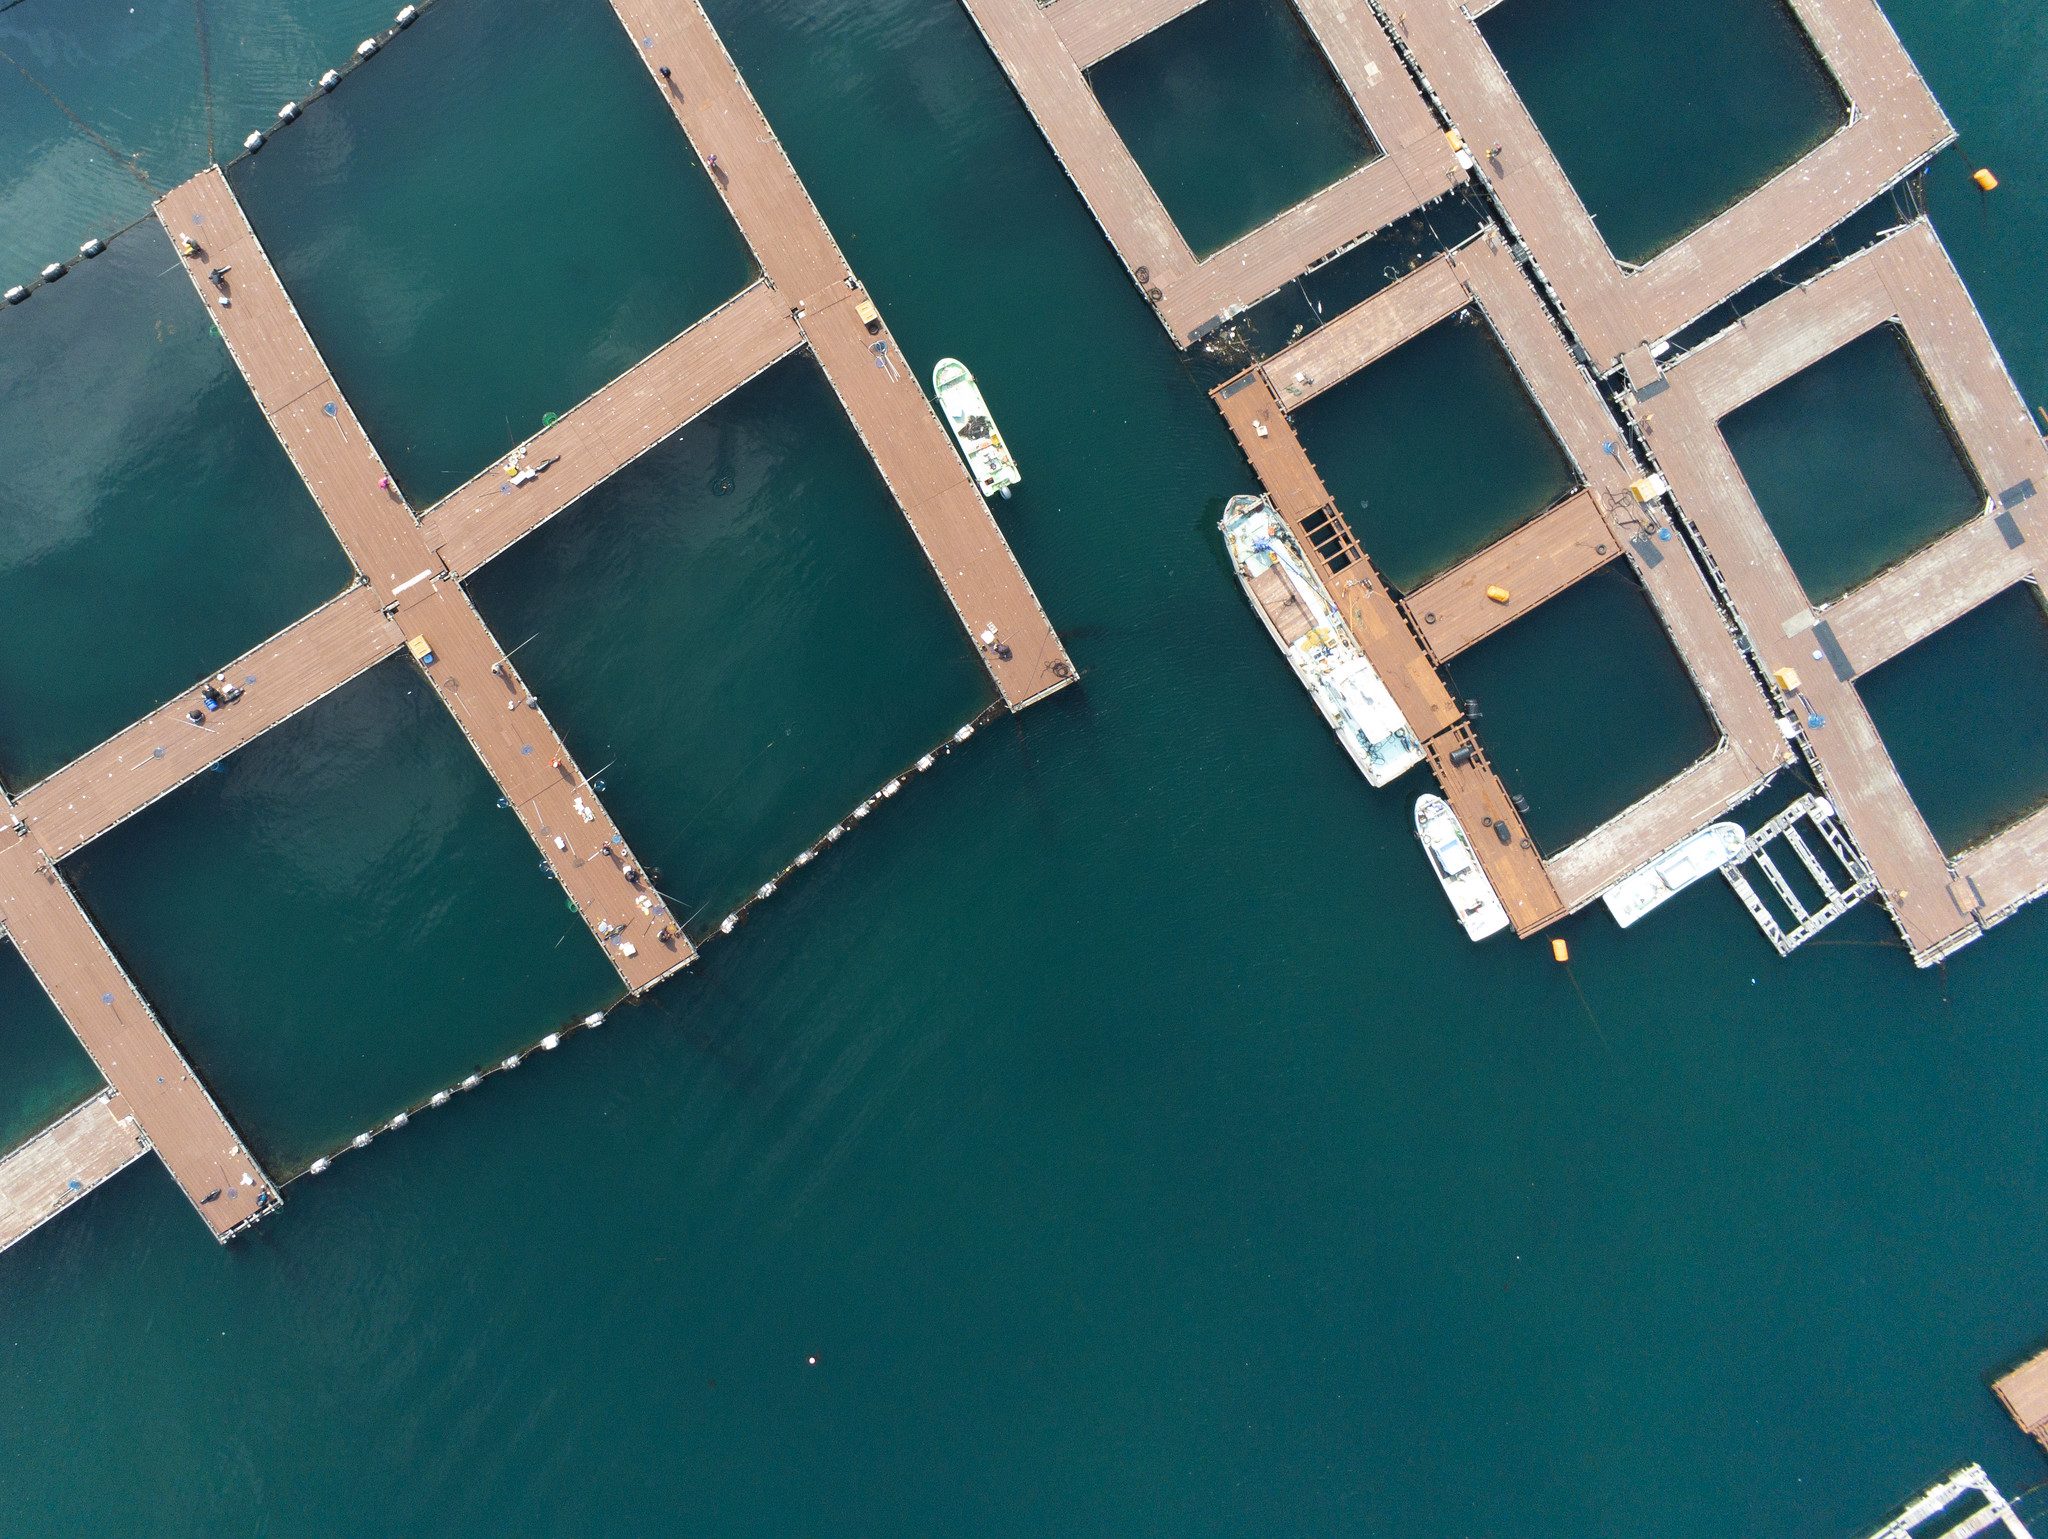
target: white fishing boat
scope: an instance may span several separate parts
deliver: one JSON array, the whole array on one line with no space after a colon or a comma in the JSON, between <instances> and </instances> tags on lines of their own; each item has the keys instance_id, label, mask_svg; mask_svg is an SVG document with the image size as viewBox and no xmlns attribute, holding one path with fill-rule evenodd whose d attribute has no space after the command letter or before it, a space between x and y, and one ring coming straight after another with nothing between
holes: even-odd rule
<instances>
[{"instance_id":1,"label":"white fishing boat","mask_svg":"<svg viewBox=\"0 0 2048 1539\"><path fill-rule=\"evenodd\" d=\"M1234 567L1252 605L1335 734L1373 787L1383 786L1420 761L1423 752L1382 680L1356 644L1320 580L1310 568L1294 536L1263 496L1237 496L1229 500L1221 525Z\"/></svg>"},{"instance_id":2,"label":"white fishing boat","mask_svg":"<svg viewBox=\"0 0 2048 1539\"><path fill-rule=\"evenodd\" d=\"M1716 822L1688 837L1654 861L1609 887L1601 896L1619 926L1625 929L1691 884L1720 869L1740 854L1748 835L1737 822Z\"/></svg>"},{"instance_id":3,"label":"white fishing boat","mask_svg":"<svg viewBox=\"0 0 2048 1539\"><path fill-rule=\"evenodd\" d=\"M933 386L940 408L984 497L1000 494L1008 499L1011 487L1021 483L1021 474L989 412L984 399L970 371L957 359L943 358L934 367Z\"/></svg>"},{"instance_id":4,"label":"white fishing boat","mask_svg":"<svg viewBox=\"0 0 2048 1539\"><path fill-rule=\"evenodd\" d=\"M1418 797L1414 812L1417 835L1440 882L1470 940L1481 941L1509 925L1508 913L1478 862L1473 846L1449 804L1434 793Z\"/></svg>"}]
</instances>

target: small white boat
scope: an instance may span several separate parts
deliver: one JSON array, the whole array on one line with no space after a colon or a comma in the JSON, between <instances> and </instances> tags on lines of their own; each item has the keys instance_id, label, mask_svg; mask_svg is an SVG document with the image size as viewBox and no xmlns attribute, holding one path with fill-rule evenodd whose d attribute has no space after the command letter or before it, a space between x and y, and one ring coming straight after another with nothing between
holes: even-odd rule
<instances>
[{"instance_id":1,"label":"small white boat","mask_svg":"<svg viewBox=\"0 0 2048 1539\"><path fill-rule=\"evenodd\" d=\"M1722 821L1701 829L1644 867L1610 886L1601 896L1619 926L1625 929L1691 884L1720 869L1740 853L1748 837L1738 823Z\"/></svg>"},{"instance_id":2,"label":"small white boat","mask_svg":"<svg viewBox=\"0 0 2048 1539\"><path fill-rule=\"evenodd\" d=\"M943 358L934 367L933 386L940 408L984 497L1000 494L1007 499L1010 488L1021 482L1021 474L989 412L984 399L970 371L957 359Z\"/></svg>"},{"instance_id":3,"label":"small white boat","mask_svg":"<svg viewBox=\"0 0 2048 1539\"><path fill-rule=\"evenodd\" d=\"M1422 759L1422 750L1382 680L1357 645L1322 584L1307 563L1291 531L1263 496L1236 496L1228 501L1221 527L1236 571L1253 607L1326 720L1371 786L1382 787Z\"/></svg>"},{"instance_id":4,"label":"small white boat","mask_svg":"<svg viewBox=\"0 0 2048 1539\"><path fill-rule=\"evenodd\" d=\"M1470 940L1481 941L1509 925L1507 912L1491 885L1459 820L1446 802L1434 793L1417 798L1414 815L1418 837L1440 882Z\"/></svg>"}]
</instances>

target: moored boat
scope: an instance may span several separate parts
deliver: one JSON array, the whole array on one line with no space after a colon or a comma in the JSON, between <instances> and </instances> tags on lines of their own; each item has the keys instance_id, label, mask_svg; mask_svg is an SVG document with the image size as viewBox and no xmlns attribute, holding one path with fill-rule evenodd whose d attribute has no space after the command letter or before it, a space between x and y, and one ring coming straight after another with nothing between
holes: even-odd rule
<instances>
[{"instance_id":1,"label":"moored boat","mask_svg":"<svg viewBox=\"0 0 2048 1539\"><path fill-rule=\"evenodd\" d=\"M984 497L1000 494L1007 499L1011 488L1021 482L1020 472L990 414L972 373L958 359L942 358L934 367L933 386L941 411Z\"/></svg>"},{"instance_id":2,"label":"moored boat","mask_svg":"<svg viewBox=\"0 0 2048 1539\"><path fill-rule=\"evenodd\" d=\"M1470 940L1479 941L1508 926L1507 912L1479 863L1472 845L1451 807L1435 793L1418 797L1414 812L1416 831L1431 865Z\"/></svg>"},{"instance_id":3,"label":"moored boat","mask_svg":"<svg viewBox=\"0 0 2048 1539\"><path fill-rule=\"evenodd\" d=\"M1625 929L1685 888L1729 863L1741 852L1748 836L1738 823L1723 820L1698 831L1644 867L1617 882L1604 891L1601 897L1619 926Z\"/></svg>"},{"instance_id":4,"label":"moored boat","mask_svg":"<svg viewBox=\"0 0 2048 1539\"><path fill-rule=\"evenodd\" d=\"M1240 495L1229 500L1221 526L1238 577L1261 620L1333 731L1371 785L1383 786L1422 759L1422 750L1384 683L1355 642L1322 583L1309 566L1293 535L1265 497Z\"/></svg>"}]
</instances>

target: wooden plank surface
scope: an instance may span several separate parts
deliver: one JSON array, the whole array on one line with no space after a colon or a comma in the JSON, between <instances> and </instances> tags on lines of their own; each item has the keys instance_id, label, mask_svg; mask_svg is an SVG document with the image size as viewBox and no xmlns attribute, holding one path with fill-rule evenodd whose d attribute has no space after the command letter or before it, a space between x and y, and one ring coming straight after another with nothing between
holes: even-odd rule
<instances>
[{"instance_id":1,"label":"wooden plank surface","mask_svg":"<svg viewBox=\"0 0 2048 1539\"><path fill-rule=\"evenodd\" d=\"M1473 299L1455 263L1446 255L1429 261L1385 289L1321 325L1266 360L1261 367L1278 398L1292 411L1470 304Z\"/></svg>"},{"instance_id":2,"label":"wooden plank surface","mask_svg":"<svg viewBox=\"0 0 2048 1539\"><path fill-rule=\"evenodd\" d=\"M238 244L232 305L223 314L222 334L317 503L383 609L396 608L399 633L420 640L442 659L427 671L629 990L642 992L695 955L657 901L651 916L637 906L647 890L628 876L641 867L543 713L526 705L524 687L458 584L452 580L324 366L310 389L294 396L261 371L272 367L306 377L317 351L259 243L249 235ZM166 195L157 208L166 230L248 228L219 169L212 167ZM203 299L210 287L203 260L187 258L184 265ZM589 858L599 844L613 856ZM624 934L607 933L613 924L627 924ZM579 798L590 817L571 807Z\"/></svg>"},{"instance_id":3,"label":"wooden plank surface","mask_svg":"<svg viewBox=\"0 0 2048 1539\"><path fill-rule=\"evenodd\" d=\"M1195 7L1201 0L1055 0L1045 7L1046 16L1069 56L1083 71Z\"/></svg>"},{"instance_id":4,"label":"wooden plank surface","mask_svg":"<svg viewBox=\"0 0 2048 1539\"><path fill-rule=\"evenodd\" d=\"M1769 778L1724 740L1701 760L1546 860L1546 868L1565 906L1573 911L1594 901L1615 882L1648 864L1758 791Z\"/></svg>"},{"instance_id":5,"label":"wooden plank surface","mask_svg":"<svg viewBox=\"0 0 2048 1539\"><path fill-rule=\"evenodd\" d=\"M0 1158L0 1252L6 1249L147 1153L148 1145L133 1119L120 1116L111 1092L103 1090Z\"/></svg>"},{"instance_id":6,"label":"wooden plank surface","mask_svg":"<svg viewBox=\"0 0 2048 1539\"><path fill-rule=\"evenodd\" d=\"M1994 1385L1995 1392L2022 1429L2048 1443L2048 1351L2044 1351L2018 1368L2000 1378Z\"/></svg>"},{"instance_id":7,"label":"wooden plank surface","mask_svg":"<svg viewBox=\"0 0 2048 1539\"><path fill-rule=\"evenodd\" d=\"M1434 659L1441 664L1619 556L1621 548L1591 492L1581 489L1554 508L1404 597L1404 604ZM1506 602L1497 602L1487 594L1495 586L1510 594Z\"/></svg>"},{"instance_id":8,"label":"wooden plank surface","mask_svg":"<svg viewBox=\"0 0 2048 1539\"><path fill-rule=\"evenodd\" d=\"M1425 752L1449 804L1465 830L1480 863L1506 909L1517 937L1528 937L1564 915L1566 909L1503 783L1492 769L1469 723L1464 722L1425 741ZM1458 760L1465 750L1472 750L1463 763ZM1506 829L1504 842L1495 830Z\"/></svg>"}]
</instances>

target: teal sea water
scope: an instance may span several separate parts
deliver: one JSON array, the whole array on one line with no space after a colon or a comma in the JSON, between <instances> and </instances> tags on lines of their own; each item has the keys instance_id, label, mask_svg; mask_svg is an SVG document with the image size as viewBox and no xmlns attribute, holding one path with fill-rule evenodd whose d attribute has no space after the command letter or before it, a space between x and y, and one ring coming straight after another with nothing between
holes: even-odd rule
<instances>
[{"instance_id":1,"label":"teal sea water","mask_svg":"<svg viewBox=\"0 0 2048 1539\"><path fill-rule=\"evenodd\" d=\"M712 15L913 362L957 352L980 376L1028 478L999 516L1086 675L1080 688L979 734L646 1003L289 1190L286 1211L228 1251L211 1246L162 1172L143 1163L0 1261L0 1503L24 1532L576 1532L1097 1534L1860 1535L1925 1483L1974 1457L2013 1493L2042 1481L2041 1457L1989 1396L1985 1378L2041 1344L2048 1162L2038 1114L2048 915L2031 910L1936 974L1912 971L1873 910L1780 964L1723 889L1705 883L1626 935L1597 913L1568 924L1569 971L1532 946L1466 945L1431 888L1407 822L1415 781L1370 794L1289 679L1227 572L1213 523L1249 475L1186 362L1169 347L960 9L930 0L715 2ZM2032 400L2048 386L2043 301L2019 260L2048 233L2026 169L2048 102L1994 62L2048 56L2048 22L1983 0L1901 0L1890 10L1966 139L1932 174L1934 211ZM177 951L214 859L256 919L321 874L351 827L319 792L340 757L307 747L258 806L136 820L138 868L81 883L111 929L114 888L159 883L116 940L131 963ZM506 873L421 861L333 885L302 989L264 1025L338 1043L401 918L429 895L511 913L532 859L459 752L420 771L507 840ZM443 980L407 1051L446 1054L495 1026L500 1000ZM649 716L617 729L623 773L686 776L687 726ZM890 734L962 697L957 633L891 705ZM758 495L785 499L830 444L762 427ZM360 1099L385 1062L307 1053L307 1098ZM1525 634L1527 677L1580 678L1580 637ZM6 209L70 238L68 205L13 189ZM0 126L33 143L48 102L5 97ZM603 655L565 608L541 621L572 657ZM512 933L463 966L516 966L542 942ZM1971 163L1997 165L2014 195L1982 204L1966 182ZM303 68L339 60L363 27L331 25ZM309 1140L322 1107L303 1104L267 1136ZM366 719L425 754L393 703ZM84 26L29 0L6 23ZM250 943L242 952L282 975L291 953ZM553 1023L528 989L526 1039ZM422 157L421 178L470 174Z\"/></svg>"},{"instance_id":2,"label":"teal sea water","mask_svg":"<svg viewBox=\"0 0 2048 1539\"><path fill-rule=\"evenodd\" d=\"M1895 327L1878 327L1723 418L1720 429L1809 599L1828 603L1983 509L1986 495L1964 462L1923 383L1904 335Z\"/></svg>"},{"instance_id":3,"label":"teal sea water","mask_svg":"<svg viewBox=\"0 0 2048 1539\"><path fill-rule=\"evenodd\" d=\"M1379 156L1381 150L1351 105L1289 0L1208 0L1090 68L1087 75L1098 100L1196 256L1205 257ZM1247 82L1258 82L1257 98L1246 95Z\"/></svg>"},{"instance_id":4,"label":"teal sea water","mask_svg":"<svg viewBox=\"0 0 2048 1539\"><path fill-rule=\"evenodd\" d=\"M1847 122L1847 102L1784 0L1715 0L1706 4L1673 4L1666 0L1513 0L1485 12L1478 26L1619 259L1642 263L1795 161Z\"/></svg>"}]
</instances>

